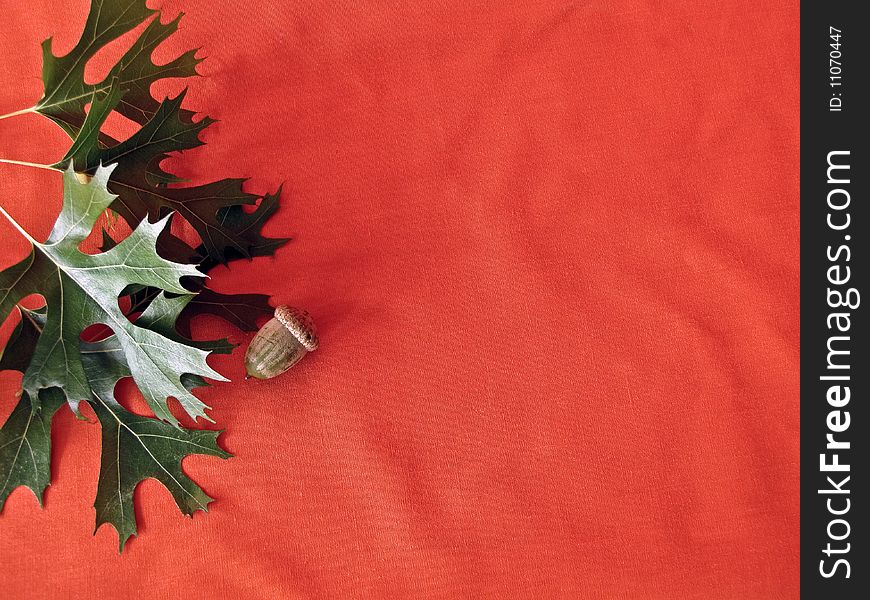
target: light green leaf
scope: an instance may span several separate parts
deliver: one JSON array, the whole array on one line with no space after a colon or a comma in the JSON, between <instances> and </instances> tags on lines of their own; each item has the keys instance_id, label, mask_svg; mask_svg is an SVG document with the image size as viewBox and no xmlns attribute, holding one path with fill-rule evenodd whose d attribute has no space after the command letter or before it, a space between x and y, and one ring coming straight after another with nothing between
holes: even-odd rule
<instances>
[{"instance_id":1,"label":"light green leaf","mask_svg":"<svg viewBox=\"0 0 870 600\"><path fill-rule=\"evenodd\" d=\"M130 322L118 306L118 296L130 285L148 286L177 294L188 293L179 281L182 276L201 276L194 266L171 262L157 255L156 246L158 236L168 223L169 216L154 224L144 219L130 236L106 252L90 256L79 251L78 246L89 234L98 216L115 200L105 187L113 168L99 167L89 183L81 183L70 168L64 174L64 205L53 230L45 244L31 239L34 248L26 261L0 274L0 318L4 317L22 297L37 292L46 299L47 309L45 328L37 343L32 361L24 376L23 387L33 400L43 388L60 387L74 411L80 401L90 399L91 390L85 376L78 336L90 325L101 323L113 330L135 381L157 417L173 424L178 423L166 403L168 397L175 397L192 418L205 417L205 405L182 384L182 374L226 380L206 364L208 351L185 344Z\"/></svg>"}]
</instances>

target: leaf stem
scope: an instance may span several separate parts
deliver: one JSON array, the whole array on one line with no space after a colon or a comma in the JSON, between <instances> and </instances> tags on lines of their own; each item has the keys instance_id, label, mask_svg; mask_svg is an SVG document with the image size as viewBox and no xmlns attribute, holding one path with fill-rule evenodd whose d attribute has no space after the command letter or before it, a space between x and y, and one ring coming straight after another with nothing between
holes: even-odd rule
<instances>
[{"instance_id":1,"label":"leaf stem","mask_svg":"<svg viewBox=\"0 0 870 600\"><path fill-rule=\"evenodd\" d=\"M0 120L1 120L21 115L35 112L35 107L31 107L19 110L11 112L6 114L0 115Z\"/></svg>"},{"instance_id":2,"label":"leaf stem","mask_svg":"<svg viewBox=\"0 0 870 600\"><path fill-rule=\"evenodd\" d=\"M0 204L0 212L14 227L21 234L34 245L38 245L38 242L25 230L23 228Z\"/></svg>"},{"instance_id":3,"label":"leaf stem","mask_svg":"<svg viewBox=\"0 0 870 600\"><path fill-rule=\"evenodd\" d=\"M44 164L0 158L0 163L31 167L55 171L60 171L60 169ZM0 213L28 240L34 245L38 245L38 242L24 230L12 216L0 205Z\"/></svg>"},{"instance_id":4,"label":"leaf stem","mask_svg":"<svg viewBox=\"0 0 870 600\"><path fill-rule=\"evenodd\" d=\"M61 171L60 169L47 164L35 163L24 161L19 161L17 160L0 158L0 163L37 168L48 170L57 171Z\"/></svg>"}]
</instances>

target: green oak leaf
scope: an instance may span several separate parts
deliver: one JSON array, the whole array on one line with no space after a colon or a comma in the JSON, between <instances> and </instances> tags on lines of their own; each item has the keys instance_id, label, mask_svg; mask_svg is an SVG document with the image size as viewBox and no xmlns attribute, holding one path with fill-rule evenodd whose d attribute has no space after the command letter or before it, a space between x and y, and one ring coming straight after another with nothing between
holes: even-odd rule
<instances>
[{"instance_id":1,"label":"green oak leaf","mask_svg":"<svg viewBox=\"0 0 870 600\"><path fill-rule=\"evenodd\" d=\"M102 426L101 470L95 503L97 528L108 522L118 531L120 549L137 530L133 500L136 485L146 478L156 478L168 489L184 514L206 509L212 499L184 474L181 463L190 454L230 456L217 445L218 431L183 430L168 408L167 398L175 398L192 418L205 417L206 406L191 393L195 388L208 385L206 378L224 380L205 360L212 353L229 353L233 347L227 340L191 341L190 317L203 313L214 314L245 330L256 330L259 318L273 314L266 295L257 294L221 294L205 287L204 273L233 259L269 255L288 240L264 237L262 227L277 209L280 194L255 195L243 190L244 179L229 179L193 186L161 166L170 155L203 145L199 133L215 121L182 107L184 94L161 101L151 96L151 84L163 79L196 76L196 49L160 66L151 58L158 45L176 30L182 14L164 25L157 10L147 8L145 0L92 0L81 40L64 56L54 56L51 38L43 44L43 96L32 109L57 123L74 141L70 150L56 166L63 169L64 204L52 231L44 244L33 239L0 206L0 211L33 245L27 258L0 273L0 323L14 309L22 316L0 357L0 369L23 372L20 400L0 430L0 511L13 488L26 485L40 501L50 481L50 428L53 415L66 402L76 411L81 400L92 405ZM141 33L101 82L85 82L87 65L102 49L141 24ZM119 242L103 229L101 253L88 255L78 249L102 214L124 218L134 232ZM118 380L132 376L156 418L137 416L124 409L113 396ZM127 140L117 141L102 130L113 111L138 123L140 130ZM201 237L196 248L171 234L168 224L175 214L189 222ZM34 312L17 304L32 293L43 296L46 306ZM84 330L91 340L98 329L106 339L83 342Z\"/></svg>"},{"instance_id":2,"label":"green oak leaf","mask_svg":"<svg viewBox=\"0 0 870 600\"><path fill-rule=\"evenodd\" d=\"M96 528L105 523L111 524L118 532L120 550L136 530L133 496L135 488L145 478L156 478L170 491L182 512L189 515L198 510L206 510L212 499L184 474L181 468L183 458L192 454L204 454L226 458L231 456L216 445L220 431L181 430L158 420L133 414L122 407L114 397L114 388L119 379L130 376L122 349L115 336L98 342L82 344L83 363L93 395L90 401L102 426L101 470L94 506L96 510ZM22 485L31 489L41 504L44 491L50 481L50 424L52 416L66 401L58 388L42 391L41 409L35 411L25 393L0 431L0 511L12 489ZM22 317L10 340L16 347L15 355L4 354L0 359L0 370L25 370L30 361L45 323L45 311L20 310ZM168 335L173 329L172 316L177 315L188 297L180 297L164 304L157 303L150 316L143 315L149 326ZM194 379L184 384L192 388L199 384Z\"/></svg>"},{"instance_id":3,"label":"green oak leaf","mask_svg":"<svg viewBox=\"0 0 870 600\"><path fill-rule=\"evenodd\" d=\"M160 43L177 30L182 14L167 24L161 23L158 11L147 8L145 0L92 0L89 12L81 38L72 50L60 58L53 54L51 37L43 43L43 73L44 95L33 109L53 120L73 138L77 135L85 119L85 106L96 97L108 92L116 79L125 91L124 98L116 107L119 113L138 123L144 123L157 111L158 102L151 96L150 88L153 83L164 78L183 78L196 75L196 67L200 60L195 57L196 50L192 50L163 65L156 65L152 60L152 53ZM85 69L88 62L105 46L155 15L147 27L102 81L91 84L85 82ZM181 117L190 121L194 113L183 110Z\"/></svg>"},{"instance_id":4,"label":"green oak leaf","mask_svg":"<svg viewBox=\"0 0 870 600\"><path fill-rule=\"evenodd\" d=\"M40 408L34 407L27 392L22 394L18 403L0 430L0 512L10 494L16 487L25 486L31 490L42 506L44 491L50 483L50 429L52 417L65 402L64 396L58 388L53 388L41 391ZM41 312L18 308L22 318L13 332L6 349L14 347L14 353L4 352L0 359L0 371L7 370L25 371L35 348L45 316Z\"/></svg>"},{"instance_id":5,"label":"green oak leaf","mask_svg":"<svg viewBox=\"0 0 870 600\"><path fill-rule=\"evenodd\" d=\"M206 406L183 385L182 374L226 380L206 363L209 351L188 345L129 321L118 305L118 298L128 286L147 286L182 295L189 293L179 282L182 277L202 275L194 266L171 262L157 255L156 246L158 236L168 224L171 214L156 223L145 220L126 238L109 251L93 255L83 254L77 247L89 234L99 216L116 198L106 188L113 167L98 167L91 181L82 184L70 168L64 172L64 206L46 243L35 242L1 207L1 211L33 245L29 256L16 265L0 273L0 318L4 318L23 297L37 292L45 298L47 309L45 327L35 347L33 358L24 375L22 386L38 409L41 389L60 387L74 411L78 403L91 398L91 389L85 376L80 349L80 333L93 324L102 324L114 331L136 384L157 417L173 424L178 422L168 408L167 398L174 397L192 418L205 417Z\"/></svg>"},{"instance_id":6,"label":"green oak leaf","mask_svg":"<svg viewBox=\"0 0 870 600\"><path fill-rule=\"evenodd\" d=\"M156 219L173 210L193 226L202 241L203 257L222 264L232 258L270 255L288 240L267 238L261 234L262 227L277 208L281 191L262 197L243 191L244 179L225 179L197 186L166 185L165 181L172 176L158 167L171 152L187 150L202 145L198 134L214 121L205 117L196 122L185 119L181 107L185 93L164 100L150 119L128 139L110 147L102 147L99 143L99 133L104 120L124 96L116 79L107 93L95 99L80 131L69 151L56 166L61 167L72 163L77 171L91 173L100 165L115 165L108 188L119 197L110 207L134 227L148 217ZM259 203L250 213L243 206L253 206Z\"/></svg>"},{"instance_id":7,"label":"green oak leaf","mask_svg":"<svg viewBox=\"0 0 870 600\"><path fill-rule=\"evenodd\" d=\"M122 407L114 397L115 384L120 378L129 376L130 372L123 360L123 352L115 336L97 343L84 345L84 366L94 394L92 404L102 428L101 468L94 506L96 510L96 529L109 522L119 534L119 550L123 550L125 543L137 531L133 497L136 486L147 477L157 479L169 490L180 510L188 516L199 510L207 511L208 504L213 500L195 483L184 474L181 465L183 459L190 454L203 454L226 458L231 455L218 447L217 441L220 431L179 429L158 420L133 414Z\"/></svg>"}]
</instances>

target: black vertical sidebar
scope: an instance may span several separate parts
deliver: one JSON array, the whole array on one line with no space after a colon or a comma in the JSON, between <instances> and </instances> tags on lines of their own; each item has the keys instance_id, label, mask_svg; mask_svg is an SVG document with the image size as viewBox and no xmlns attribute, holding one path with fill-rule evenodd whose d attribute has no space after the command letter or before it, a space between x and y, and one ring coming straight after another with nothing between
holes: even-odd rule
<instances>
[{"instance_id":1,"label":"black vertical sidebar","mask_svg":"<svg viewBox=\"0 0 870 600\"><path fill-rule=\"evenodd\" d=\"M869 489L867 462L870 451L870 412L866 407L870 399L870 335L866 313L870 308L870 290L866 285L870 268L866 245L870 234L868 142L864 114L870 107L866 90L870 69L868 47L870 24L858 14L863 2L805 1L801 3L801 394L801 597L843 599L866 598L870 592L870 534L867 530L868 496L858 491Z\"/></svg>"}]
</instances>

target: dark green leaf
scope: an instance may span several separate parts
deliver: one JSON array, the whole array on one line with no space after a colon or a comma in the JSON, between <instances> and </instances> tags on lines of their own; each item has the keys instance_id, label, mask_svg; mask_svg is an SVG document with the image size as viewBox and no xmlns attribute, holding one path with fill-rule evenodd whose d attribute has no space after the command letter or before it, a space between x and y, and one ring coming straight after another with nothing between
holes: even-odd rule
<instances>
[{"instance_id":1,"label":"dark green leaf","mask_svg":"<svg viewBox=\"0 0 870 600\"><path fill-rule=\"evenodd\" d=\"M15 409L0 430L0 511L8 495L17 487L26 486L31 489L41 504L44 491L50 482L50 430L51 420L56 411L65 403L64 395L57 387L41 391L39 407L34 407L27 393L23 393Z\"/></svg>"},{"instance_id":2,"label":"dark green leaf","mask_svg":"<svg viewBox=\"0 0 870 600\"><path fill-rule=\"evenodd\" d=\"M41 408L37 409L32 405L29 395L24 392L13 411L0 430L0 512L10 492L20 486L28 486L41 504L44 491L50 482L50 427L52 417L65 402L64 396L58 388L50 388L41 393ZM4 353L0 360L0 370L13 370L24 372L29 364L45 319L44 312L19 309L21 320L13 332L7 346L15 349L12 353Z\"/></svg>"},{"instance_id":3,"label":"dark green leaf","mask_svg":"<svg viewBox=\"0 0 870 600\"><path fill-rule=\"evenodd\" d=\"M220 431L183 430L151 418L135 415L123 408L114 398L114 386L119 379L129 375L129 371L121 359L123 355L115 337L87 346L85 352L85 369L94 392L93 406L102 428L101 469L95 503L97 528L104 523L110 523L119 533L119 548L122 549L127 539L137 531L133 501L134 489L145 478L155 478L169 490L181 511L188 516L198 510L206 511L212 499L184 474L180 464L187 455L202 454L226 458L230 455L218 447L217 441Z\"/></svg>"},{"instance_id":4,"label":"dark green leaf","mask_svg":"<svg viewBox=\"0 0 870 600\"><path fill-rule=\"evenodd\" d=\"M243 331L256 331L259 326L258 320L273 315L274 309L269 303L269 296L261 294L223 294L204 287L197 295L193 297L188 306L181 314L178 325L179 331L187 332L190 317L195 314L211 314L221 318Z\"/></svg>"},{"instance_id":5,"label":"dark green leaf","mask_svg":"<svg viewBox=\"0 0 870 600\"><path fill-rule=\"evenodd\" d=\"M157 11L147 8L145 0L92 0L90 9L82 36L74 48L65 56L57 57L52 53L52 42L50 38L43 43L43 72L44 94L34 109L57 123L72 137L76 137L85 119L85 105L109 91L116 79L120 88L125 90L123 99L117 107L118 112L135 122L144 123L155 113L158 103L150 94L150 86L159 79L188 77L196 74L196 66L200 60L195 57L194 49L163 65L154 65L151 56L156 47L177 29L181 14L168 24L162 24L158 16L152 20L144 31L102 81L94 84L85 83L84 75L87 63L100 49L153 16ZM184 110L181 118L190 119L193 113Z\"/></svg>"},{"instance_id":6,"label":"dark green leaf","mask_svg":"<svg viewBox=\"0 0 870 600\"><path fill-rule=\"evenodd\" d=\"M176 187L162 183L169 175L159 168L160 162L172 152L189 149L202 145L198 133L214 121L205 117L196 122L185 119L181 109L184 93L161 103L155 115L127 140L105 149L99 145L98 135L103 121L123 95L116 84L101 98L95 100L79 135L68 153L57 166L65 166L72 162L78 172L92 172L100 165L116 164L108 188L119 196L111 207L133 227L146 218L156 219L173 210L193 226L201 239L205 257L219 263L235 258L269 255L288 240L266 238L260 233L265 222L277 209L280 192L264 196L256 208L248 213L242 206L254 206L261 197L243 190L244 179L226 179L198 186ZM173 254L171 258L177 261L181 258ZM187 253L175 247L174 252Z\"/></svg>"},{"instance_id":7,"label":"dark green leaf","mask_svg":"<svg viewBox=\"0 0 870 600\"><path fill-rule=\"evenodd\" d=\"M40 334L45 323L45 308L36 311L32 311L18 306L17 310L20 316L20 320L13 331L8 341L5 349L0 355L0 371L12 370L24 373L29 365Z\"/></svg>"}]
</instances>

